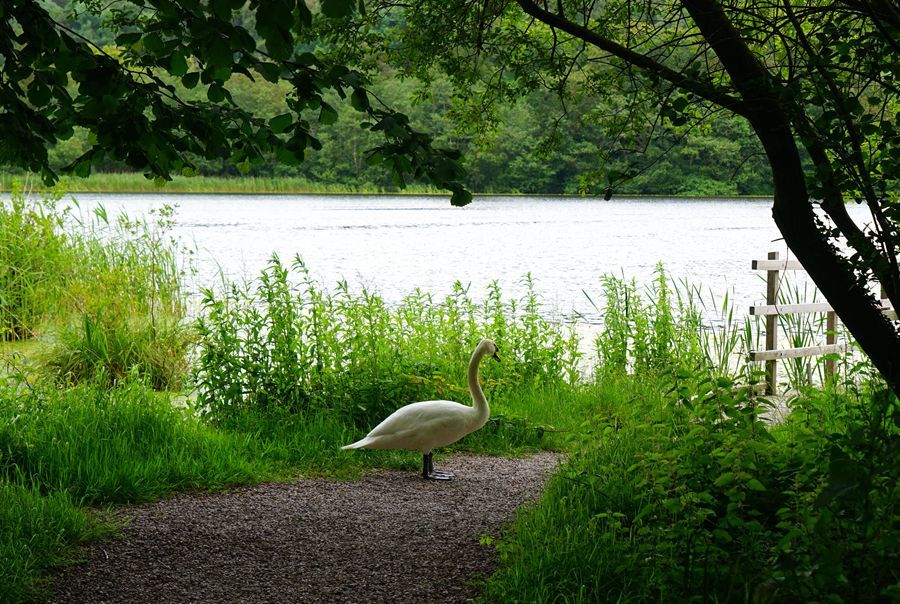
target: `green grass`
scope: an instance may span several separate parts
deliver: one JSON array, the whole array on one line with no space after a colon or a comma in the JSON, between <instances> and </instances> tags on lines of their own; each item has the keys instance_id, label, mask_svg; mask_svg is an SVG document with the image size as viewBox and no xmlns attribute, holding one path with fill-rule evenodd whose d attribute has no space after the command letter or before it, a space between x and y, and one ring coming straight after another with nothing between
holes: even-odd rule
<instances>
[{"instance_id":1,"label":"green grass","mask_svg":"<svg viewBox=\"0 0 900 604\"><path fill-rule=\"evenodd\" d=\"M0 394L0 466L9 480L22 475L45 492L68 492L78 503L99 504L152 500L178 489L217 488L258 479L261 474L260 467L247 457L242 439L216 430L173 408L166 395L160 395L137 383L130 383L112 390L91 384L64 390L37 386L34 391L22 392L9 388Z\"/></svg>"},{"instance_id":2,"label":"green grass","mask_svg":"<svg viewBox=\"0 0 900 604\"><path fill-rule=\"evenodd\" d=\"M33 485L26 485L16 481L0 481L0 601L11 603L35 600L46 594L42 588L41 572L50 567L73 561L73 556L77 553L70 544L91 539L97 539L111 534L115 529L115 525L108 522L96 522L89 513L77 506L70 495L64 492L45 494Z\"/></svg>"}]
</instances>

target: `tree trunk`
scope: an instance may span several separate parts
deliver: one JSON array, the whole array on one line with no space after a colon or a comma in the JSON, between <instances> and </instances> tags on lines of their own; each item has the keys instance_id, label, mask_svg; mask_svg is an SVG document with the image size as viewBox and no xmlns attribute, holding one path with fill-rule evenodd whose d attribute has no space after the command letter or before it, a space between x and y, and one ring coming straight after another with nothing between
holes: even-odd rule
<instances>
[{"instance_id":1,"label":"tree trunk","mask_svg":"<svg viewBox=\"0 0 900 604\"><path fill-rule=\"evenodd\" d=\"M873 295L858 285L850 266L841 256L818 226L804 178L804 173L794 135L787 112L780 102L775 83L743 41L716 0L684 0L684 5L722 63L750 110L748 118L764 148L772 168L775 192L773 208L773 217L787 244L894 392L900 397L900 333L895 325L882 314Z\"/></svg>"}]
</instances>

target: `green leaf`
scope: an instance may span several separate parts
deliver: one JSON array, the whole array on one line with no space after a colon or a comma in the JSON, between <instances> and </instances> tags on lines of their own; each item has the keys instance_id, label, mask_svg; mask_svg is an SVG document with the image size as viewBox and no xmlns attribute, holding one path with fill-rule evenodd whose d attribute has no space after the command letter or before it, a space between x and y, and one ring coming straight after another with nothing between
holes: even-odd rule
<instances>
[{"instance_id":1,"label":"green leaf","mask_svg":"<svg viewBox=\"0 0 900 604\"><path fill-rule=\"evenodd\" d=\"M27 95L30 102L36 107L42 107L50 101L51 97L50 89L45 85L38 81L33 81L28 90Z\"/></svg>"},{"instance_id":2,"label":"green leaf","mask_svg":"<svg viewBox=\"0 0 900 604\"><path fill-rule=\"evenodd\" d=\"M198 84L200 77L200 72L191 72L193 73L188 73L183 76L181 81L185 88L192 89Z\"/></svg>"},{"instance_id":3,"label":"green leaf","mask_svg":"<svg viewBox=\"0 0 900 604\"><path fill-rule=\"evenodd\" d=\"M328 125L334 124L337 120L338 116L337 112L329 105L323 102L320 112L319 117L319 121L321 124Z\"/></svg>"},{"instance_id":4,"label":"green leaf","mask_svg":"<svg viewBox=\"0 0 900 604\"><path fill-rule=\"evenodd\" d=\"M259 73L268 81L276 84L280 78L282 70L281 66L273 63L259 63L255 69Z\"/></svg>"},{"instance_id":5,"label":"green leaf","mask_svg":"<svg viewBox=\"0 0 900 604\"><path fill-rule=\"evenodd\" d=\"M161 54L164 48L162 40L159 35L154 32L143 37L143 45L146 50L154 54Z\"/></svg>"},{"instance_id":6,"label":"green leaf","mask_svg":"<svg viewBox=\"0 0 900 604\"><path fill-rule=\"evenodd\" d=\"M214 37L205 48L205 55L209 63L213 67L226 67L230 68L233 62L233 53L227 41L220 37Z\"/></svg>"},{"instance_id":7,"label":"green leaf","mask_svg":"<svg viewBox=\"0 0 900 604\"><path fill-rule=\"evenodd\" d=\"M281 133L288 129L293 124L293 117L290 113L286 113L274 117L269 120L268 123L273 132L277 133Z\"/></svg>"},{"instance_id":8,"label":"green leaf","mask_svg":"<svg viewBox=\"0 0 900 604\"><path fill-rule=\"evenodd\" d=\"M179 52L176 52L171 55L170 60L169 73L176 77L180 77L186 74L188 67L187 62L183 54Z\"/></svg>"},{"instance_id":9,"label":"green leaf","mask_svg":"<svg viewBox=\"0 0 900 604\"><path fill-rule=\"evenodd\" d=\"M714 486L719 487L726 486L734 482L735 477L733 472L726 472L719 476L714 483Z\"/></svg>"},{"instance_id":10,"label":"green leaf","mask_svg":"<svg viewBox=\"0 0 900 604\"><path fill-rule=\"evenodd\" d=\"M210 85L207 91L207 96L210 101L216 103L223 101L225 98L225 89L218 83Z\"/></svg>"},{"instance_id":11,"label":"green leaf","mask_svg":"<svg viewBox=\"0 0 900 604\"><path fill-rule=\"evenodd\" d=\"M458 187L453 190L451 198L451 205L458 207L467 206L472 200L472 193L462 187Z\"/></svg>"},{"instance_id":12,"label":"green leaf","mask_svg":"<svg viewBox=\"0 0 900 604\"><path fill-rule=\"evenodd\" d=\"M753 478L746 482L747 488L751 490L761 492L766 490L765 487L758 479Z\"/></svg>"},{"instance_id":13,"label":"green leaf","mask_svg":"<svg viewBox=\"0 0 900 604\"><path fill-rule=\"evenodd\" d=\"M116 44L123 47L129 47L137 43L141 39L142 35L140 32L132 32L128 33L121 34L115 38Z\"/></svg>"},{"instance_id":14,"label":"green leaf","mask_svg":"<svg viewBox=\"0 0 900 604\"><path fill-rule=\"evenodd\" d=\"M322 14L327 17L332 18L339 18L348 17L352 15L354 11L356 2L353 0L322 0L321 6Z\"/></svg>"},{"instance_id":15,"label":"green leaf","mask_svg":"<svg viewBox=\"0 0 900 604\"><path fill-rule=\"evenodd\" d=\"M350 98L352 107L359 111L366 111L370 106L369 100L365 89L358 88L353 91Z\"/></svg>"},{"instance_id":16,"label":"green leaf","mask_svg":"<svg viewBox=\"0 0 900 604\"><path fill-rule=\"evenodd\" d=\"M222 20L227 21L231 21L232 3L228 0L210 0L209 5L211 10L216 17Z\"/></svg>"}]
</instances>

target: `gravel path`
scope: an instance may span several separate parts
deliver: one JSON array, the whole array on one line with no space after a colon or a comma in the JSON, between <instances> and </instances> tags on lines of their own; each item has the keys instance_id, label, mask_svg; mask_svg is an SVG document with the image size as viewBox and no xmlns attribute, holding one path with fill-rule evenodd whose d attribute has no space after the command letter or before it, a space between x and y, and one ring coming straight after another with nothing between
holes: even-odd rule
<instances>
[{"instance_id":1,"label":"gravel path","mask_svg":"<svg viewBox=\"0 0 900 604\"><path fill-rule=\"evenodd\" d=\"M171 499L122 509L122 515L132 518L121 539L89 546L86 563L68 569L54 579L55 603L141 602L349 602L440 603L465 602L476 594L470 581L490 575L497 563L494 549L479 544L480 535L496 535L501 526L513 518L516 506L537 496L558 458L550 453L522 459L456 455L437 464L440 469L453 469L458 478L450 482L425 481L413 472L381 471L357 481L304 480L287 484L268 484L238 489L222 494L181 494Z\"/></svg>"}]
</instances>

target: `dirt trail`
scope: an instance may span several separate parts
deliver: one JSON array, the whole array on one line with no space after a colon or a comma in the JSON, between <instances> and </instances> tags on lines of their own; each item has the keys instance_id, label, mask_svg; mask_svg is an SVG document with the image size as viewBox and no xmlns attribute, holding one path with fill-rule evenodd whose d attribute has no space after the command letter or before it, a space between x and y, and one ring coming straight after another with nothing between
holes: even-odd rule
<instances>
[{"instance_id":1,"label":"dirt trail","mask_svg":"<svg viewBox=\"0 0 900 604\"><path fill-rule=\"evenodd\" d=\"M522 459L456 455L441 461L438 468L455 470L458 479L450 482L423 481L415 472L376 472L358 481L303 480L287 484L270 484L236 489L225 494L179 495L171 499L122 509L120 514L132 518L121 539L90 546L86 563L71 567L54 579L55 603L137 602L343 602L448 603L465 602L475 595L470 581L489 575L496 567L495 549L478 544L481 535L496 535L501 526L512 519L517 506L537 496L558 458L550 453Z\"/></svg>"}]
</instances>

